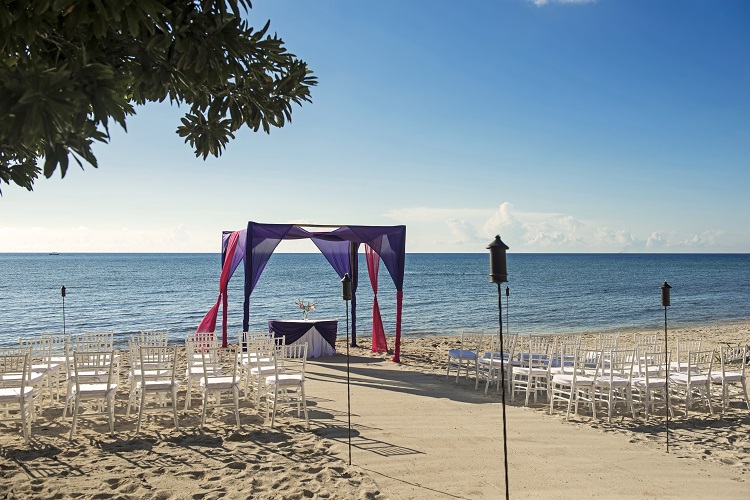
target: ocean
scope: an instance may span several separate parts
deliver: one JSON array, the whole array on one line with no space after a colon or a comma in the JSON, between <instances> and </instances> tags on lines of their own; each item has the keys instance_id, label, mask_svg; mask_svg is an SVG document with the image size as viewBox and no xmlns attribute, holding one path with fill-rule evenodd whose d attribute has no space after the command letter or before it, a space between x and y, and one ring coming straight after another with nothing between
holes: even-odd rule
<instances>
[{"instance_id":1,"label":"ocean","mask_svg":"<svg viewBox=\"0 0 750 500\"><path fill-rule=\"evenodd\" d=\"M672 287L668 315L670 326L750 320L750 254L508 254L509 298L502 289L503 328L512 333L562 333L663 328L664 311L660 303L660 286L666 278ZM0 346L17 346L19 337L32 337L42 333L114 331L119 345L124 345L130 334L143 330L169 330L171 340L178 343L196 328L207 311L216 302L221 264L219 254L0 254ZM489 281L489 255L483 254L406 254L402 335L456 334L465 329L497 329L498 319L497 286ZM300 299L317 303L311 318L338 318L341 326L346 317L339 278L321 254L273 254L250 300L250 330L266 330L269 318L303 318L295 302ZM357 336L369 338L373 296L364 257L361 253L357 297ZM384 265L380 265L378 298L387 335L395 333L395 288ZM229 285L229 326L230 340L241 329L244 273L240 265ZM66 286L64 309L60 288Z\"/></svg>"}]
</instances>

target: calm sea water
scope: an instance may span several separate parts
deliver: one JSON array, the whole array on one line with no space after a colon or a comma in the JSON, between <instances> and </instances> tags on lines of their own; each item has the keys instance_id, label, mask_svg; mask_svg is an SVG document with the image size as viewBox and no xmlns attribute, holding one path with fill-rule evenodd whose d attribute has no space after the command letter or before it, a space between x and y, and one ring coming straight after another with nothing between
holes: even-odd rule
<instances>
[{"instance_id":1,"label":"calm sea water","mask_svg":"<svg viewBox=\"0 0 750 500\"><path fill-rule=\"evenodd\" d=\"M510 254L508 258L510 296L507 304L503 288L503 324L513 333L558 333L663 328L663 310L660 304L660 286L666 278L673 288L669 317L671 326L750 319L750 254L727 255L707 254ZM64 318L67 334L88 331L114 331L122 344L133 331L167 329L176 342L194 330L217 297L221 257L216 254L0 254L0 345L16 345L19 337L35 336L42 332L62 333ZM498 320L497 286L488 281L488 254L407 254L404 292L403 335L459 333L462 329L496 328ZM266 330L268 318L301 318L296 299L317 302L312 318L346 318L338 277L321 254L273 254L250 300L250 329ZM358 298L358 335L368 337L371 326L372 291L362 254ZM385 267L381 264L378 295L386 333L395 333L395 289ZM233 337L242 326L243 272L240 266L231 281L229 293L229 332ZM67 290L64 313L60 288L64 285Z\"/></svg>"}]
</instances>

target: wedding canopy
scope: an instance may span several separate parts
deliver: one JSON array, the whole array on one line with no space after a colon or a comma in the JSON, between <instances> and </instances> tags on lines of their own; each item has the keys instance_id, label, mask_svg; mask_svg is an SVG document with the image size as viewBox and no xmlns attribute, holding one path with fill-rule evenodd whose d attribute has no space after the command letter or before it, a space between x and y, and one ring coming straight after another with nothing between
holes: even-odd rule
<instances>
[{"instance_id":1,"label":"wedding canopy","mask_svg":"<svg viewBox=\"0 0 750 500\"><path fill-rule=\"evenodd\" d=\"M217 302L206 315L198 328L197 332L214 332L220 303L223 309L222 326L222 344L227 346L227 289L230 278L242 261L245 272L243 330L247 331L249 327L249 299L263 271L273 252L282 240L310 238L342 279L347 272L352 280L352 345L356 344L356 292L358 284L358 253L360 244L365 244L368 270L374 293L373 314L373 339L372 350L377 353L386 350L385 338L377 298L377 276L379 263L381 259L389 272L396 289L396 334L393 361L400 362L400 347L405 251L406 226L331 226L257 223L250 221L245 229L238 231L224 231L222 237L222 269ZM309 231L302 228L337 228L331 231Z\"/></svg>"}]
</instances>

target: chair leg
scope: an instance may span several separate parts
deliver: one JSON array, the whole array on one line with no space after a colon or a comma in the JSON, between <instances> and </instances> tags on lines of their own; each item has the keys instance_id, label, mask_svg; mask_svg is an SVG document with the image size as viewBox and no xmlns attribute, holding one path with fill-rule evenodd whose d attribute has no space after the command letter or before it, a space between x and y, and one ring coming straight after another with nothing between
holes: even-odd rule
<instances>
[{"instance_id":1,"label":"chair leg","mask_svg":"<svg viewBox=\"0 0 750 500\"><path fill-rule=\"evenodd\" d=\"M234 403L235 413L237 428L241 428L239 412L239 389L238 387L234 387L233 391Z\"/></svg>"},{"instance_id":2,"label":"chair leg","mask_svg":"<svg viewBox=\"0 0 750 500\"><path fill-rule=\"evenodd\" d=\"M137 435L139 434L141 430L142 420L144 410L145 402L145 391L142 390L141 393L139 409L137 425L136 434Z\"/></svg>"},{"instance_id":3,"label":"chair leg","mask_svg":"<svg viewBox=\"0 0 750 500\"><path fill-rule=\"evenodd\" d=\"M113 394L112 396L107 398L107 406L109 415L109 419L110 435L114 437L114 411L115 395Z\"/></svg>"},{"instance_id":4,"label":"chair leg","mask_svg":"<svg viewBox=\"0 0 750 500\"><path fill-rule=\"evenodd\" d=\"M173 388L171 392L172 400L173 415L174 419L175 425L176 430L179 431L179 425L177 411L177 392L176 388Z\"/></svg>"},{"instance_id":5,"label":"chair leg","mask_svg":"<svg viewBox=\"0 0 750 500\"><path fill-rule=\"evenodd\" d=\"M307 428L309 429L310 425L308 416L308 412L306 402L304 383L303 383L300 390L301 394L303 409L304 414Z\"/></svg>"},{"instance_id":6,"label":"chair leg","mask_svg":"<svg viewBox=\"0 0 750 500\"><path fill-rule=\"evenodd\" d=\"M200 429L202 430L204 425L205 420L206 410L208 402L208 398L209 392L207 388L205 388L204 391L203 400Z\"/></svg>"},{"instance_id":7,"label":"chair leg","mask_svg":"<svg viewBox=\"0 0 750 500\"><path fill-rule=\"evenodd\" d=\"M69 441L72 441L73 436L76 430L77 420L79 408L79 397L77 393L74 399L72 413L73 413L72 418L72 423L69 437Z\"/></svg>"},{"instance_id":8,"label":"chair leg","mask_svg":"<svg viewBox=\"0 0 750 500\"><path fill-rule=\"evenodd\" d=\"M276 383L274 386L274 395L272 412L271 421L271 428L273 428L274 427L276 411L277 411L277 402L279 395L278 385Z\"/></svg>"}]
</instances>

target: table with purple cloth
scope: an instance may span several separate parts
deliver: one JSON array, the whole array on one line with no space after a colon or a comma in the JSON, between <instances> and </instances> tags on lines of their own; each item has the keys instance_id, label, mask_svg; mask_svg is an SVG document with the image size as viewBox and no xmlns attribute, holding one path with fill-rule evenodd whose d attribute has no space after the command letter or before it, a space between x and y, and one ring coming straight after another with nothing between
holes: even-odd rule
<instances>
[{"instance_id":1,"label":"table with purple cloth","mask_svg":"<svg viewBox=\"0 0 750 500\"><path fill-rule=\"evenodd\" d=\"M275 337L284 337L287 345L298 343L308 343L308 358L314 358L322 356L327 356L335 354L335 348L338 320L334 319L308 320L284 320L277 319L268 321L269 332L273 333Z\"/></svg>"}]
</instances>

